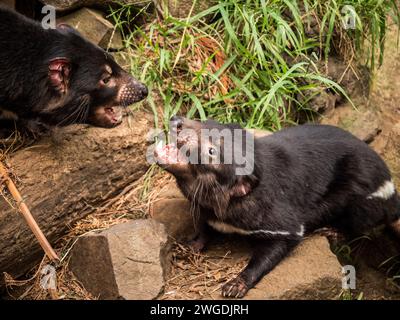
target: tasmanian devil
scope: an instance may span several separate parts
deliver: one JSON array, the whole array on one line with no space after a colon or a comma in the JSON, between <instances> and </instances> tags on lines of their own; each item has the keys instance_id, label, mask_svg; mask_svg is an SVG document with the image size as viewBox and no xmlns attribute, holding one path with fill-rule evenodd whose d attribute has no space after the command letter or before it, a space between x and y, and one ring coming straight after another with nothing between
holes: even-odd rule
<instances>
[{"instance_id":1,"label":"tasmanian devil","mask_svg":"<svg viewBox=\"0 0 400 320\"><path fill-rule=\"evenodd\" d=\"M103 127L113 127L121 123L123 108L133 103L144 99L147 95L147 87L135 79L121 68L114 60L112 56L99 47L83 38L77 31L68 25L62 24L55 29L43 29L41 24L27 18L0 5L0 119L8 119L24 121L32 120L51 126L63 126L75 123L85 123Z\"/></svg>"},{"instance_id":2,"label":"tasmanian devil","mask_svg":"<svg viewBox=\"0 0 400 320\"><path fill-rule=\"evenodd\" d=\"M222 295L226 297L243 297L263 276L274 268L303 238L319 228L332 227L349 236L359 235L380 224L386 224L399 234L400 230L400 202L389 171L383 160L365 143L344 130L332 126L308 124L285 129L268 136L256 138L236 124L223 125L211 120L200 122L174 116L171 123L173 141L166 145L160 144L156 146L154 156L159 165L175 176L178 186L191 203L191 211L198 234L192 243L195 249L202 250L207 240L206 230L209 226L222 233L234 233L245 236L251 241L254 252L247 266L237 277L222 287Z\"/></svg>"}]
</instances>

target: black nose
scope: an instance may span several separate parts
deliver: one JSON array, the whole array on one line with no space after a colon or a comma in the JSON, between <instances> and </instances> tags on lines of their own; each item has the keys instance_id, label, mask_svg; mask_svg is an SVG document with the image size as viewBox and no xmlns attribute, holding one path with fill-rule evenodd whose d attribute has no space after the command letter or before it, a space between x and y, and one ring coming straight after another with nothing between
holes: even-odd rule
<instances>
[{"instance_id":1,"label":"black nose","mask_svg":"<svg viewBox=\"0 0 400 320\"><path fill-rule=\"evenodd\" d=\"M173 116L170 120L170 128L173 129L175 128L179 130L180 129L182 128L183 122L183 118L178 116Z\"/></svg>"},{"instance_id":2,"label":"black nose","mask_svg":"<svg viewBox=\"0 0 400 320\"><path fill-rule=\"evenodd\" d=\"M143 98L146 98L148 95L148 89L146 85L142 84L140 84L139 89L140 92Z\"/></svg>"}]
</instances>

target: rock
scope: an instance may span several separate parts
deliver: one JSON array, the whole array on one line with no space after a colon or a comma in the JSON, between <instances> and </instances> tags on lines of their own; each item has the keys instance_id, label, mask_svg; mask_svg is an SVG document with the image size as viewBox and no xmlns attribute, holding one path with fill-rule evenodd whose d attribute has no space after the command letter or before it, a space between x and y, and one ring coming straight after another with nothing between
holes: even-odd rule
<instances>
[{"instance_id":1,"label":"rock","mask_svg":"<svg viewBox=\"0 0 400 320\"><path fill-rule=\"evenodd\" d=\"M176 18L187 18L189 15L194 2L194 0L153 0L154 3L159 12L165 17L167 16L167 13L172 16ZM192 17L201 12L209 8L218 3L218 0L204 0L200 1L196 0L193 10L191 15Z\"/></svg>"},{"instance_id":2,"label":"rock","mask_svg":"<svg viewBox=\"0 0 400 320\"><path fill-rule=\"evenodd\" d=\"M350 132L357 137L367 143L371 143L375 138L382 130L382 123L381 118L379 112L372 108L366 109L361 107L357 110L352 107L348 102L347 104L339 107L335 109L329 114L325 117L321 119L320 124L328 124L338 126Z\"/></svg>"},{"instance_id":3,"label":"rock","mask_svg":"<svg viewBox=\"0 0 400 320\"><path fill-rule=\"evenodd\" d=\"M155 299L162 292L164 285L164 277L169 267L169 245L163 225L151 219L140 219L114 226L107 230L99 233L91 233L78 239L72 251L69 268L88 291L93 295L102 299Z\"/></svg>"},{"instance_id":4,"label":"rock","mask_svg":"<svg viewBox=\"0 0 400 320\"><path fill-rule=\"evenodd\" d=\"M324 237L320 236L314 236L305 240L287 257L274 269L268 274L252 289L247 294L244 299L264 300L291 299L301 300L308 299L336 299L341 290L342 279L341 268L342 268L335 255L331 252L328 240ZM215 292L213 298L218 299L222 299L220 292Z\"/></svg>"},{"instance_id":5,"label":"rock","mask_svg":"<svg viewBox=\"0 0 400 320\"><path fill-rule=\"evenodd\" d=\"M297 100L301 103L305 105L310 109L315 112L320 113L330 113L335 107L337 103L341 98L339 94L334 93L330 92L324 88L316 86L316 87L305 90L301 93L297 94Z\"/></svg>"},{"instance_id":6,"label":"rock","mask_svg":"<svg viewBox=\"0 0 400 320\"><path fill-rule=\"evenodd\" d=\"M245 299L314 299L333 299L337 297L341 290L342 278L341 270L342 268L335 255L331 252L328 240L324 237L320 236L315 236L304 241L285 259L273 270L258 283L255 288L248 293Z\"/></svg>"},{"instance_id":7,"label":"rock","mask_svg":"<svg viewBox=\"0 0 400 320\"><path fill-rule=\"evenodd\" d=\"M109 20L104 19L101 12L93 9L84 8L71 14L57 19L57 23L66 23L77 29L85 38L105 49L119 49L123 48L122 38L120 32L114 28L113 24L108 21Z\"/></svg>"},{"instance_id":8,"label":"rock","mask_svg":"<svg viewBox=\"0 0 400 320\"><path fill-rule=\"evenodd\" d=\"M115 5L117 1L113 0L40 0L43 4L50 5L54 6L57 11L64 11L71 10L83 7L91 7L93 6L107 8L111 5ZM118 3L131 5L136 6L139 8L145 7L152 0L119 0Z\"/></svg>"},{"instance_id":9,"label":"rock","mask_svg":"<svg viewBox=\"0 0 400 320\"><path fill-rule=\"evenodd\" d=\"M368 96L370 90L369 86L370 82L370 73L368 68L364 66L358 66L354 65L350 68L347 62L340 58L336 56L330 56L326 65L324 61L319 61L318 66L319 70L323 71L328 78L338 83L345 91L349 96Z\"/></svg>"},{"instance_id":10,"label":"rock","mask_svg":"<svg viewBox=\"0 0 400 320\"><path fill-rule=\"evenodd\" d=\"M245 129L248 131L253 134L255 138L258 138L270 135L271 133L272 135L272 132L267 130L255 129Z\"/></svg>"},{"instance_id":11,"label":"rock","mask_svg":"<svg viewBox=\"0 0 400 320\"><path fill-rule=\"evenodd\" d=\"M128 52L124 50L121 50L117 52L110 52L110 53L118 64L126 71L129 72L131 72L131 61L129 55L130 55L129 52Z\"/></svg>"},{"instance_id":12,"label":"rock","mask_svg":"<svg viewBox=\"0 0 400 320\"><path fill-rule=\"evenodd\" d=\"M165 226L167 232L170 237L177 241L182 241L187 240L194 235L194 229L192 219L190 213L190 203L181 193L175 183L171 183L162 189L160 193L159 200L152 204L150 208L150 214L153 219L161 223Z\"/></svg>"}]
</instances>

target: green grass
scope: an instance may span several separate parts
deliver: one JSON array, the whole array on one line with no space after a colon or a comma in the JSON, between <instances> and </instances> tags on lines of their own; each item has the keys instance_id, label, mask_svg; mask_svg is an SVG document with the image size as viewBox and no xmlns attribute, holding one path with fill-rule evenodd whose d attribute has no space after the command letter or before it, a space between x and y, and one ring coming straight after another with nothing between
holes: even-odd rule
<instances>
[{"instance_id":1,"label":"green grass","mask_svg":"<svg viewBox=\"0 0 400 320\"><path fill-rule=\"evenodd\" d=\"M360 292L357 296L349 289L345 290L342 290L342 291L339 296L339 300L363 300L364 298L364 293L362 292Z\"/></svg>"},{"instance_id":2,"label":"green grass","mask_svg":"<svg viewBox=\"0 0 400 320\"><path fill-rule=\"evenodd\" d=\"M367 241L371 241L371 236L367 235L362 235L338 246L333 248L333 250L334 254L340 258L340 260L347 264L352 264L353 266L356 262L356 257L354 256L354 252L358 252L356 251L359 250L363 247Z\"/></svg>"},{"instance_id":3,"label":"green grass","mask_svg":"<svg viewBox=\"0 0 400 320\"><path fill-rule=\"evenodd\" d=\"M307 103L312 87L322 91L328 88L346 95L342 88L321 74L316 65L316 61L326 59L331 53L339 53L350 61L355 58L368 64L373 70L383 57L383 46L386 29L386 17L390 13L397 18L399 14L394 0L311 0L301 1L279 0L224 0L205 11L185 19L156 19L142 26L135 26L132 22L138 14L129 6L124 5L111 12L111 17L123 32L126 46L131 52L131 70L161 96L163 109L156 108L160 103L154 94L148 99L156 119L162 119L162 125L166 126L170 117L177 113L192 117L203 119L210 117L222 122L236 122L246 127L276 130L295 122L297 113L304 112L313 119ZM344 30L341 21L341 10L344 5L353 5L357 13L355 30ZM317 21L320 33L308 36L304 29ZM212 17L210 24L205 22L204 17Z\"/></svg>"},{"instance_id":4,"label":"green grass","mask_svg":"<svg viewBox=\"0 0 400 320\"><path fill-rule=\"evenodd\" d=\"M384 270L388 278L387 281L391 282L392 286L395 287L400 290L400 255L396 255L391 257L384 261L380 264L379 268Z\"/></svg>"}]
</instances>

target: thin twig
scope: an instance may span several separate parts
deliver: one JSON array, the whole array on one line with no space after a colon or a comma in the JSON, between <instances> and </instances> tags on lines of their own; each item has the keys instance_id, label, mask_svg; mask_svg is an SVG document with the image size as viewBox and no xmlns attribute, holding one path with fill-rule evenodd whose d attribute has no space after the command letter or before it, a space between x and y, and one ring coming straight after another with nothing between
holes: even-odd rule
<instances>
[{"instance_id":1,"label":"thin twig","mask_svg":"<svg viewBox=\"0 0 400 320\"><path fill-rule=\"evenodd\" d=\"M28 225L46 254L51 260L56 261L60 261L57 255L44 235L40 228L36 222L29 209L25 203L22 197L11 178L10 178L6 169L2 162L0 162L0 175L4 180L4 182L8 189L10 193L13 197L16 202L18 208L25 219Z\"/></svg>"}]
</instances>

